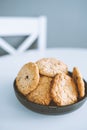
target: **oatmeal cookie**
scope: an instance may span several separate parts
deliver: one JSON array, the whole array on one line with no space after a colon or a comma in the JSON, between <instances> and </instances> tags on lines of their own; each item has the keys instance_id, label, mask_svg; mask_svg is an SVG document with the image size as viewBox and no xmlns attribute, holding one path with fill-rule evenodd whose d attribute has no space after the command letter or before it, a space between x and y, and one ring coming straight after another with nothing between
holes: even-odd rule
<instances>
[{"instance_id":1,"label":"oatmeal cookie","mask_svg":"<svg viewBox=\"0 0 87 130\"><path fill-rule=\"evenodd\" d=\"M69 76L63 73L59 73L61 74L57 74L54 79L52 84L51 95L53 99L53 100L58 106L62 106L72 104L78 101L77 100L78 95L76 86L72 78Z\"/></svg>"},{"instance_id":2,"label":"oatmeal cookie","mask_svg":"<svg viewBox=\"0 0 87 130\"><path fill-rule=\"evenodd\" d=\"M28 94L27 98L28 100L38 104L46 105L50 105L49 104L51 100L50 92L51 86L51 80L53 79L45 76L41 76L40 79L39 83L36 89L34 90L29 94Z\"/></svg>"},{"instance_id":3,"label":"oatmeal cookie","mask_svg":"<svg viewBox=\"0 0 87 130\"><path fill-rule=\"evenodd\" d=\"M53 77L58 73L62 72L63 74L63 72L66 73L68 72L68 68L66 64L65 64L61 61L54 58L44 58L42 59L41 59L35 63L38 65L38 66L40 74L50 77Z\"/></svg>"},{"instance_id":4,"label":"oatmeal cookie","mask_svg":"<svg viewBox=\"0 0 87 130\"><path fill-rule=\"evenodd\" d=\"M36 88L39 82L39 70L37 64L31 62L26 64L25 64L19 72L16 79L16 85L19 91L24 95L26 95L32 91Z\"/></svg>"},{"instance_id":5,"label":"oatmeal cookie","mask_svg":"<svg viewBox=\"0 0 87 130\"><path fill-rule=\"evenodd\" d=\"M73 70L73 78L75 81L77 85L80 98L84 97L85 93L85 88L83 79L81 74L78 68L76 67L74 67Z\"/></svg>"}]
</instances>

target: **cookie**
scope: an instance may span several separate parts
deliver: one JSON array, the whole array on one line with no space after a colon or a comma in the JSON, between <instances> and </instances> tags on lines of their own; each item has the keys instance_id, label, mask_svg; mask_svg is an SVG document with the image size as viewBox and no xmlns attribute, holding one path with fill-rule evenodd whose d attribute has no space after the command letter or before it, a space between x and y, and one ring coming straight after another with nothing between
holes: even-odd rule
<instances>
[{"instance_id":1,"label":"cookie","mask_svg":"<svg viewBox=\"0 0 87 130\"><path fill-rule=\"evenodd\" d=\"M79 96L81 98L85 96L85 87L83 79L81 74L78 68L76 67L74 67L73 70L73 79L74 79L76 83L78 88Z\"/></svg>"},{"instance_id":2,"label":"cookie","mask_svg":"<svg viewBox=\"0 0 87 130\"><path fill-rule=\"evenodd\" d=\"M76 87L76 86L72 78L69 76L63 73L59 73L61 74L57 74L54 79L52 84L51 95L53 100L58 106L62 106L72 104L76 102L77 102L78 93Z\"/></svg>"},{"instance_id":3,"label":"cookie","mask_svg":"<svg viewBox=\"0 0 87 130\"><path fill-rule=\"evenodd\" d=\"M53 77L58 73L62 72L63 74L63 72L66 73L68 72L68 68L67 65L60 61L54 58L44 58L36 62L36 63L38 66L40 74L50 77Z\"/></svg>"},{"instance_id":4,"label":"cookie","mask_svg":"<svg viewBox=\"0 0 87 130\"><path fill-rule=\"evenodd\" d=\"M24 95L26 95L32 91L36 88L39 82L39 70L37 64L31 62L26 64L25 64L19 72L16 79L16 85L19 91Z\"/></svg>"},{"instance_id":5,"label":"cookie","mask_svg":"<svg viewBox=\"0 0 87 130\"><path fill-rule=\"evenodd\" d=\"M28 94L27 98L28 100L38 104L46 105L50 105L49 104L51 100L50 92L51 86L51 80L53 79L45 76L41 76L40 79L39 83L36 89L34 90L29 94Z\"/></svg>"}]
</instances>

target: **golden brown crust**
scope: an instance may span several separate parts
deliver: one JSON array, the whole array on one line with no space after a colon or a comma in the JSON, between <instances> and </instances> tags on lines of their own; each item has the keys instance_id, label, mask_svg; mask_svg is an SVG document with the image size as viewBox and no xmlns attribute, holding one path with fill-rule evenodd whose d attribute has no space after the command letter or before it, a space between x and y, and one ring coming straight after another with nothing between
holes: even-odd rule
<instances>
[{"instance_id":1,"label":"golden brown crust","mask_svg":"<svg viewBox=\"0 0 87 130\"><path fill-rule=\"evenodd\" d=\"M59 73L61 74L57 74L54 79L53 82L51 92L52 97L54 102L59 106L67 105L72 104L76 102L77 102L78 92L77 94L76 86L72 78L69 76L65 74Z\"/></svg>"},{"instance_id":2,"label":"golden brown crust","mask_svg":"<svg viewBox=\"0 0 87 130\"><path fill-rule=\"evenodd\" d=\"M29 101L39 104L45 105L49 105L52 100L56 105L61 106L72 104L78 101L78 96L80 98L84 97L85 93L85 87L83 79L81 74L78 68L76 67L73 68L72 78L68 74L68 69L67 65L62 62L61 61L54 58L44 58L39 60L35 63L30 62L24 65L19 72L16 78L16 85L18 89Z\"/></svg>"},{"instance_id":3,"label":"golden brown crust","mask_svg":"<svg viewBox=\"0 0 87 130\"><path fill-rule=\"evenodd\" d=\"M37 65L37 64L31 62L26 64L21 68L21 69L18 74L16 80L16 84L19 91L24 95L26 95L32 91L36 88L39 82L39 71Z\"/></svg>"},{"instance_id":4,"label":"golden brown crust","mask_svg":"<svg viewBox=\"0 0 87 130\"><path fill-rule=\"evenodd\" d=\"M54 58L45 58L41 59L35 63L38 65L38 66L40 74L50 77L54 77L57 73L63 72L61 73L67 73L68 72L68 68L66 64L65 64L61 61Z\"/></svg>"},{"instance_id":5,"label":"golden brown crust","mask_svg":"<svg viewBox=\"0 0 87 130\"><path fill-rule=\"evenodd\" d=\"M38 104L46 105L50 105L49 104L51 100L50 92L51 86L51 80L53 79L45 76L41 76L40 79L39 83L36 89L34 90L29 94L28 94L27 98L28 100Z\"/></svg>"},{"instance_id":6,"label":"golden brown crust","mask_svg":"<svg viewBox=\"0 0 87 130\"><path fill-rule=\"evenodd\" d=\"M83 79L81 74L78 68L76 67L74 67L73 70L73 78L77 85L80 98L84 97L85 95L85 88Z\"/></svg>"}]
</instances>

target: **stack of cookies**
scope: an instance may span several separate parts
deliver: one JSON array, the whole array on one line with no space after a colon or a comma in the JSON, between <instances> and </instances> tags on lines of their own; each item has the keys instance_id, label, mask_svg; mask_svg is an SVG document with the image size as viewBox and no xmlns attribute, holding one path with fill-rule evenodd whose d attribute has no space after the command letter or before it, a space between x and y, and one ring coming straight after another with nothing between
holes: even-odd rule
<instances>
[{"instance_id":1,"label":"stack of cookies","mask_svg":"<svg viewBox=\"0 0 87 130\"><path fill-rule=\"evenodd\" d=\"M85 88L83 79L81 74L77 67L74 67L73 69L72 76L69 75L68 71L68 67L66 64L59 60L54 58L43 58L34 63L32 62L30 62L24 65L19 72L16 78L16 84L18 91L22 93L29 101L39 104L44 105L50 105L51 102L54 102L56 105L61 106L72 104L78 101L78 99L80 99L84 97L85 93Z\"/></svg>"}]
</instances>

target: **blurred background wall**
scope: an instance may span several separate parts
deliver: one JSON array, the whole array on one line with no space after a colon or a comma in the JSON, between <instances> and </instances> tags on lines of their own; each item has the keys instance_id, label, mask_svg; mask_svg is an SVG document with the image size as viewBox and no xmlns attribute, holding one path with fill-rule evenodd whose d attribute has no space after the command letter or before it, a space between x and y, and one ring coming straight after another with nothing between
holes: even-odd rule
<instances>
[{"instance_id":1,"label":"blurred background wall","mask_svg":"<svg viewBox=\"0 0 87 130\"><path fill-rule=\"evenodd\" d=\"M47 47L79 47L86 48L87 46L87 0L0 0L0 16L35 16L46 15L48 20L47 33ZM17 42L17 39L16 40Z\"/></svg>"}]
</instances>

